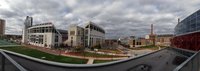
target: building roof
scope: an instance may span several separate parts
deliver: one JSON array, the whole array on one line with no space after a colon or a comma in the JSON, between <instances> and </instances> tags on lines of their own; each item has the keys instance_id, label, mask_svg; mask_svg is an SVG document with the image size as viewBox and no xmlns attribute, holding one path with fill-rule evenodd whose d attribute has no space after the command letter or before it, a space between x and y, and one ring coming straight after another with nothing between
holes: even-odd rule
<instances>
[{"instance_id":1,"label":"building roof","mask_svg":"<svg viewBox=\"0 0 200 71\"><path fill-rule=\"evenodd\" d=\"M68 31L66 30L58 29L56 30L62 34L68 34Z\"/></svg>"},{"instance_id":2,"label":"building roof","mask_svg":"<svg viewBox=\"0 0 200 71\"><path fill-rule=\"evenodd\" d=\"M163 34L161 35L157 35L157 37L173 37L173 34Z\"/></svg>"},{"instance_id":3,"label":"building roof","mask_svg":"<svg viewBox=\"0 0 200 71\"><path fill-rule=\"evenodd\" d=\"M47 25L53 25L52 22L45 22L47 23L43 23L34 25L32 26L36 26Z\"/></svg>"},{"instance_id":4,"label":"building roof","mask_svg":"<svg viewBox=\"0 0 200 71\"><path fill-rule=\"evenodd\" d=\"M100 28L105 34L105 30L101 27L90 21L86 24L85 24L84 28L85 26L85 28L89 26L87 25L92 25L97 27Z\"/></svg>"}]
</instances>

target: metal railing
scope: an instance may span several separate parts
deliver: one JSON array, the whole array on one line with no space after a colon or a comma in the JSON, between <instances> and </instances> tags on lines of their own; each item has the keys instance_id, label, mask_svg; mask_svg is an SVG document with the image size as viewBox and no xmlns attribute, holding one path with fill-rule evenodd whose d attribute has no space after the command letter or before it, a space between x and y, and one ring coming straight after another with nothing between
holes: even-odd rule
<instances>
[{"instance_id":1,"label":"metal railing","mask_svg":"<svg viewBox=\"0 0 200 71\"><path fill-rule=\"evenodd\" d=\"M155 54L162 51L163 50L172 50L178 52L182 54L192 55L193 56L189 56L189 58L176 68L172 71L199 71L200 67L200 51L195 53L192 52L179 49L171 48L165 48L148 54L147 54L136 57L130 58L124 60L116 61L108 63L97 64L89 65L70 64L60 63L43 60L38 59L27 56L20 54L4 50L5 51L1 50L3 51L0 50L0 71L25 71L29 70L34 71L70 71L101 71L105 69L106 70L112 71L112 69L111 67L120 69L122 70L113 70L116 71L123 71L127 69L125 68L129 68L138 64L133 64L141 60L138 59L144 58L143 57ZM128 67L129 65L130 67ZM24 67L26 68L23 68Z\"/></svg>"},{"instance_id":2,"label":"metal railing","mask_svg":"<svg viewBox=\"0 0 200 71\"><path fill-rule=\"evenodd\" d=\"M12 58L2 51L0 51L0 71L28 71L26 69L22 67L22 66L12 59Z\"/></svg>"},{"instance_id":3,"label":"metal railing","mask_svg":"<svg viewBox=\"0 0 200 71\"><path fill-rule=\"evenodd\" d=\"M176 71L200 71L200 51L197 52L185 61L175 69L173 70Z\"/></svg>"}]
</instances>

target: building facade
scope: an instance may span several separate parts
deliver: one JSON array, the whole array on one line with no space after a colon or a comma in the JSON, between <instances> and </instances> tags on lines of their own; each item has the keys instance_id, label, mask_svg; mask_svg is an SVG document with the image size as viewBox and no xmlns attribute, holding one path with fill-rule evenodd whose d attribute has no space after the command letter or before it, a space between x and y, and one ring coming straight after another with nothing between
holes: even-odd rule
<instances>
[{"instance_id":1,"label":"building facade","mask_svg":"<svg viewBox=\"0 0 200 71\"><path fill-rule=\"evenodd\" d=\"M92 22L88 22L84 27L80 27L75 25L70 26L68 31L69 35L68 33L69 38L68 41L68 45L74 47L92 47L99 46L103 46L103 45L105 42L105 33L104 29L103 29Z\"/></svg>"},{"instance_id":2,"label":"building facade","mask_svg":"<svg viewBox=\"0 0 200 71\"><path fill-rule=\"evenodd\" d=\"M5 25L6 21L2 19L0 19L0 36L3 36L5 33Z\"/></svg>"},{"instance_id":3,"label":"building facade","mask_svg":"<svg viewBox=\"0 0 200 71\"><path fill-rule=\"evenodd\" d=\"M68 46L75 47L84 47L85 46L84 39L84 34L85 36L84 31L85 31L84 28L74 25L70 25L69 29L68 30L68 34L69 32L68 37L69 35L68 42Z\"/></svg>"},{"instance_id":4,"label":"building facade","mask_svg":"<svg viewBox=\"0 0 200 71\"><path fill-rule=\"evenodd\" d=\"M146 46L147 44L147 40L144 38L139 37L141 38L136 38L135 47L137 47Z\"/></svg>"},{"instance_id":5,"label":"building facade","mask_svg":"<svg viewBox=\"0 0 200 71\"><path fill-rule=\"evenodd\" d=\"M175 28L175 33L174 31L175 36L173 37L171 41L172 45L173 46L178 48L182 48L196 51L200 50L200 10L197 11L184 19L181 21L180 22L178 18L178 23Z\"/></svg>"},{"instance_id":6,"label":"building facade","mask_svg":"<svg viewBox=\"0 0 200 71\"><path fill-rule=\"evenodd\" d=\"M136 39L135 41L135 36L130 36L128 41L130 48L131 48L135 47Z\"/></svg>"},{"instance_id":7,"label":"building facade","mask_svg":"<svg viewBox=\"0 0 200 71\"><path fill-rule=\"evenodd\" d=\"M173 36L172 34L164 34L162 35L156 35L156 45L163 46L170 46L171 43L170 40Z\"/></svg>"},{"instance_id":8,"label":"building facade","mask_svg":"<svg viewBox=\"0 0 200 71\"><path fill-rule=\"evenodd\" d=\"M63 34L63 30L59 31L61 30L56 29L52 23L45 23L34 25L32 25L32 21L31 17L27 17L24 24L25 24L24 30L23 31L22 42L26 44L29 44L37 46L49 48L58 47L63 43L63 38L66 39L65 35L66 37L67 35L65 34L67 34L67 31L65 31L66 33L64 33Z\"/></svg>"}]
</instances>

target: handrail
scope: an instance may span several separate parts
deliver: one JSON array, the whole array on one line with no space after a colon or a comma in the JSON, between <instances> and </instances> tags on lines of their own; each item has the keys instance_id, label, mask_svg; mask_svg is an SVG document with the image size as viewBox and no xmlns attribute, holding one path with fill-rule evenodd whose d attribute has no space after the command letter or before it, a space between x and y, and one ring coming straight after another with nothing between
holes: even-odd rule
<instances>
[{"instance_id":1,"label":"handrail","mask_svg":"<svg viewBox=\"0 0 200 71\"><path fill-rule=\"evenodd\" d=\"M194 56L197 56L200 52L199 50L198 52L197 52L194 54L189 58L180 65L173 70L174 71L178 71L182 68L190 61L194 58L196 57Z\"/></svg>"},{"instance_id":2,"label":"handrail","mask_svg":"<svg viewBox=\"0 0 200 71\"><path fill-rule=\"evenodd\" d=\"M26 69L22 67L22 66L12 59L12 58L2 51L0 51L1 54L7 59L15 66L17 67L15 68L17 68L21 71L28 71Z\"/></svg>"},{"instance_id":3,"label":"handrail","mask_svg":"<svg viewBox=\"0 0 200 71\"><path fill-rule=\"evenodd\" d=\"M10 51L6 50L0 49L1 50L9 54L16 55L14 56L19 56L25 58L29 60L35 61L40 63L44 63L45 64L58 66L65 67L99 67L103 66L112 65L125 62L132 60L138 59L148 55L150 55L163 50L167 49L169 48L163 48L163 49L155 51L156 52L148 53L134 57L129 57L131 58L116 61L109 62L105 63L95 64L69 64L63 63L55 62L44 60L43 60L36 58L25 55Z\"/></svg>"}]
</instances>

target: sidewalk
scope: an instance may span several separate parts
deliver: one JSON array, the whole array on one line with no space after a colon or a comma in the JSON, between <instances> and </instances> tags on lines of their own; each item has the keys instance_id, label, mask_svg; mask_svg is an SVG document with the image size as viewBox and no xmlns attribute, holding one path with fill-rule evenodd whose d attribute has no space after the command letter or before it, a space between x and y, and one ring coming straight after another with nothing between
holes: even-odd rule
<instances>
[{"instance_id":1,"label":"sidewalk","mask_svg":"<svg viewBox=\"0 0 200 71\"><path fill-rule=\"evenodd\" d=\"M93 58L90 58L87 63L88 64L93 64L94 60Z\"/></svg>"}]
</instances>

